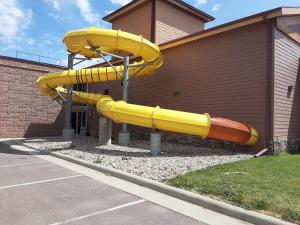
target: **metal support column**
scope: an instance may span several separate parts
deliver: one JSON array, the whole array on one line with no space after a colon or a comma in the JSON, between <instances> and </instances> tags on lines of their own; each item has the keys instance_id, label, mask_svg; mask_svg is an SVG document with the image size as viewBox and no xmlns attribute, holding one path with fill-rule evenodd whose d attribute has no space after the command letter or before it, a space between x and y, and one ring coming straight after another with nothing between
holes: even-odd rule
<instances>
[{"instance_id":1,"label":"metal support column","mask_svg":"<svg viewBox=\"0 0 300 225\"><path fill-rule=\"evenodd\" d=\"M73 138L74 134L74 129L72 129L72 123L71 119L72 111L72 89L73 89L72 85L68 85L67 88L67 101L65 107L65 127L63 130L63 138L68 140ZM68 69L73 69L74 55L72 54L68 54Z\"/></svg>"},{"instance_id":2,"label":"metal support column","mask_svg":"<svg viewBox=\"0 0 300 225\"><path fill-rule=\"evenodd\" d=\"M123 101L127 102L128 100L128 80L129 76L128 72L129 60L129 56L125 56L124 59L124 66L123 83ZM119 132L119 137L118 142L119 140L119 145L128 145L130 142L130 134L128 131L128 127L127 123L123 123L122 125L122 129L120 133Z\"/></svg>"},{"instance_id":3,"label":"metal support column","mask_svg":"<svg viewBox=\"0 0 300 225\"><path fill-rule=\"evenodd\" d=\"M124 67L123 84L123 93L122 91L123 97L123 101L126 102L128 101L128 73L129 57L127 56L125 57L124 58ZM123 123L122 126L122 132L127 132L127 123Z\"/></svg>"}]
</instances>

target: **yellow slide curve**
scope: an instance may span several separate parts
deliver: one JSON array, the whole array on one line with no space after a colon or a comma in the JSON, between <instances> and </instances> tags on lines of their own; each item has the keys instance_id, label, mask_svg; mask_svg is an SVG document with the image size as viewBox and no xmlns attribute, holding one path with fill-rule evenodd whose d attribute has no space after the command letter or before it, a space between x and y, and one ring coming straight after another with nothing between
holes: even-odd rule
<instances>
[{"instance_id":1,"label":"yellow slide curve","mask_svg":"<svg viewBox=\"0 0 300 225\"><path fill-rule=\"evenodd\" d=\"M161 130L187 134L199 136L203 138L209 137L226 140L244 145L255 145L258 140L258 134L256 130L246 124L221 118L210 118L209 114L198 114L171 110L163 109L159 107L152 107L130 104L123 101L114 101L111 97L107 95L79 92L73 92L73 102L88 104L94 104L99 112L103 115L118 123L126 123ZM64 38L64 42L69 52L83 55L88 58L98 58L101 56L93 50L96 49L102 51L113 53L118 52L127 52L140 57L144 60L129 65L129 77L134 74L136 77L154 73L163 63L163 57L158 46L140 36L125 32L115 30L101 29L94 27L67 32ZM37 80L37 84L39 89L42 94L48 95L53 99L59 98L58 93L66 97L66 90L61 86L79 83L93 83L117 80L122 78L112 67L105 67L103 68L96 68L66 71L46 74ZM117 70L123 74L123 66L116 66ZM141 64L148 64L140 71Z\"/></svg>"}]
</instances>

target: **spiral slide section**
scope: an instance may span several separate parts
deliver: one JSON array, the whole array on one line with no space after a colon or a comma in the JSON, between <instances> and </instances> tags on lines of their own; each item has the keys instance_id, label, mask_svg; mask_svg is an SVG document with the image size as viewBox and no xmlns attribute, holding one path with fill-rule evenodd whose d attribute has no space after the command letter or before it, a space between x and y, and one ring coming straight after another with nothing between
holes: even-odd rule
<instances>
[{"instance_id":1,"label":"spiral slide section","mask_svg":"<svg viewBox=\"0 0 300 225\"><path fill-rule=\"evenodd\" d=\"M228 141L242 145L254 145L257 143L259 136L256 130L248 125L243 123L222 118L212 118L207 114L200 114L164 109L158 107L152 107L130 104L123 101L114 101L111 97L107 95L79 92L73 92L73 102L96 105L97 110L103 115L118 123L126 123L144 127L173 132L194 135L204 138L214 138ZM142 58L142 61L133 63L129 66L129 76L139 77L145 75L153 74L163 63L163 57L158 46L140 36L121 31L102 29L93 27L85 29L67 32L64 38L64 42L69 52L83 55L88 58L100 58L99 51L103 51L111 53L118 53L123 52ZM40 77L37 81L38 88L42 94L49 95L52 99L56 99L66 95L66 91L62 86L80 83L94 83L117 80L120 80L123 73L123 66L116 66L118 73L111 67L71 70L55 73L50 73Z\"/></svg>"}]
</instances>

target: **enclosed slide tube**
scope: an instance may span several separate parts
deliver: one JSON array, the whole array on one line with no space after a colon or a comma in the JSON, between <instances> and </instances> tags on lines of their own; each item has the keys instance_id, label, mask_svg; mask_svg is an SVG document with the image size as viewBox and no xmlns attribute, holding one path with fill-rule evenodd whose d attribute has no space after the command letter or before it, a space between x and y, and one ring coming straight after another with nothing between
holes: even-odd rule
<instances>
[{"instance_id":1,"label":"enclosed slide tube","mask_svg":"<svg viewBox=\"0 0 300 225\"><path fill-rule=\"evenodd\" d=\"M159 107L152 107L130 104L123 101L114 101L111 97L107 95L79 92L74 92L72 100L75 102L87 104L94 104L99 112L106 117L118 123L126 123L144 127L167 131L199 136L203 138L212 138L224 140L243 145L255 145L259 138L256 130L245 123L238 122L222 118L212 118L207 114L199 114L163 109ZM133 63L129 66L129 76L139 77L145 75L154 73L163 63L163 58L158 45L154 44L140 36L121 31L102 29L92 27L90 28L67 32L64 38L64 42L69 52L82 55L88 58L99 58L102 52L116 53L125 52L143 59L142 61ZM66 90L61 86L79 83L93 83L117 80L120 80L123 73L123 66L116 66L117 72L111 67L71 70L60 72L46 74L37 80L37 84L39 89L42 94L49 95L52 99L56 99L66 95Z\"/></svg>"}]
</instances>

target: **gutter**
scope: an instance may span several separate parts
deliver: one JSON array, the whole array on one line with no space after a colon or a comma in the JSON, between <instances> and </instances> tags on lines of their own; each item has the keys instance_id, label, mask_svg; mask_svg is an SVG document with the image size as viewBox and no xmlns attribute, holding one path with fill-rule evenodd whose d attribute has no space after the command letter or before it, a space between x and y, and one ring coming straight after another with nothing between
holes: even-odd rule
<instances>
[{"instance_id":1,"label":"gutter","mask_svg":"<svg viewBox=\"0 0 300 225\"><path fill-rule=\"evenodd\" d=\"M157 0L152 0L151 4L152 4L151 8L152 7L151 11L152 9L151 16L151 42L155 43L156 41L156 15L157 9L156 11L157 7Z\"/></svg>"}]
</instances>

